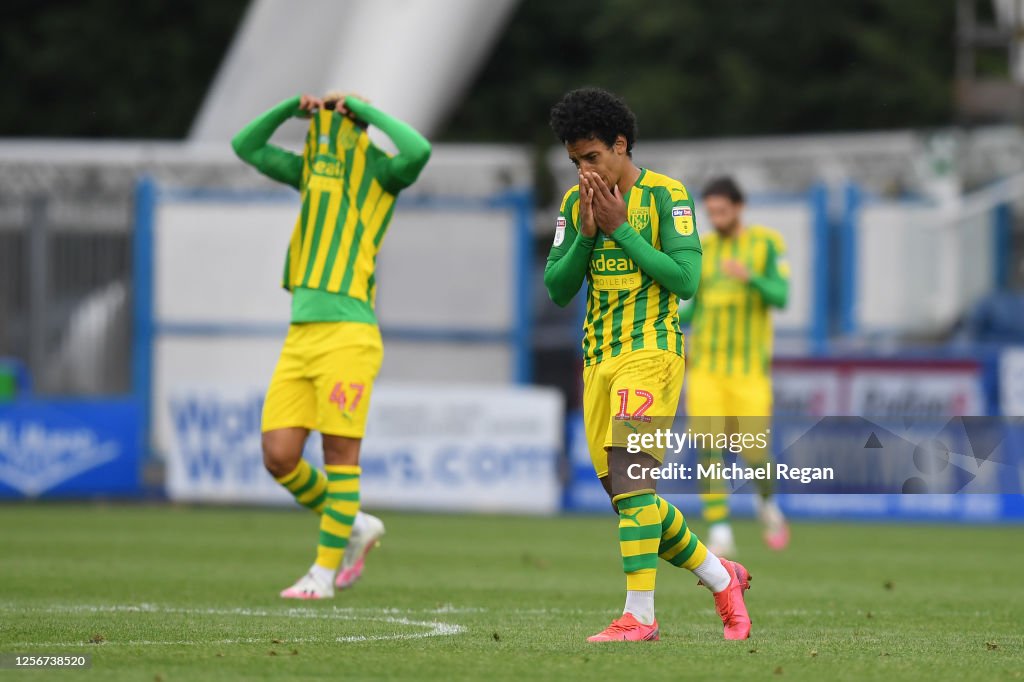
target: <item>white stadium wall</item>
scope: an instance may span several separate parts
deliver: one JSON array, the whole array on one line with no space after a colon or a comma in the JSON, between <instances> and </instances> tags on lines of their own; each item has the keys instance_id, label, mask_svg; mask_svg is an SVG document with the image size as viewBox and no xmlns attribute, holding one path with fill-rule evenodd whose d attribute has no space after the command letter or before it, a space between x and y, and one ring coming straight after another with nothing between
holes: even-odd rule
<instances>
[{"instance_id":1,"label":"white stadium wall","mask_svg":"<svg viewBox=\"0 0 1024 682\"><path fill-rule=\"evenodd\" d=\"M868 200L856 215L853 321L855 331L863 333L945 333L983 296L994 289L999 255L996 251L996 215L994 211L964 212L955 207L945 207L918 201Z\"/></svg>"}]
</instances>

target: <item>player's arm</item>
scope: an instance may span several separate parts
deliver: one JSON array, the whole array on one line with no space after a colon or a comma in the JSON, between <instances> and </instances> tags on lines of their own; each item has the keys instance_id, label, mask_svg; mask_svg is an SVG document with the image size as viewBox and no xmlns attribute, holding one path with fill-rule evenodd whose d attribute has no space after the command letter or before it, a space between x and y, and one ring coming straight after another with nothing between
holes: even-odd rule
<instances>
[{"instance_id":1,"label":"player's arm","mask_svg":"<svg viewBox=\"0 0 1024 682\"><path fill-rule=\"evenodd\" d=\"M749 280L749 285L759 292L767 305L781 309L786 307L789 290L789 268L785 258L784 243L779 239L768 239L768 252L764 274L753 274Z\"/></svg>"},{"instance_id":2,"label":"player's arm","mask_svg":"<svg viewBox=\"0 0 1024 682\"><path fill-rule=\"evenodd\" d=\"M381 111L364 100L354 96L347 96L344 105L356 118L378 128L391 139L398 151L397 155L382 158L376 170L376 174L384 188L394 194L413 184L429 160L431 153L431 146L428 140L410 125Z\"/></svg>"},{"instance_id":3,"label":"player's arm","mask_svg":"<svg viewBox=\"0 0 1024 682\"><path fill-rule=\"evenodd\" d=\"M640 236L628 223L624 223L615 229L611 236L627 255L649 276L661 285L682 299L691 299L695 294L701 277L702 253L699 239L693 224L693 203L689 198L673 197L672 200L664 200L659 208L659 232L661 249L656 248ZM688 207L687 224L677 227L672 208Z\"/></svg>"},{"instance_id":4,"label":"player's arm","mask_svg":"<svg viewBox=\"0 0 1024 682\"><path fill-rule=\"evenodd\" d=\"M589 236L582 234L577 230L573 220L573 204L570 200L572 190L565 197L556 225L555 237L546 264L544 274L544 283L552 301L561 307L566 307L580 289L585 278L597 236L592 232Z\"/></svg>"},{"instance_id":5,"label":"player's arm","mask_svg":"<svg viewBox=\"0 0 1024 682\"><path fill-rule=\"evenodd\" d=\"M270 178L299 189L302 175L302 157L274 145L269 144L269 140L278 127L292 117L306 115L310 108L300 107L304 99L296 96L281 103L261 115L246 126L232 139L232 146L235 152L242 160ZM314 104L310 101L309 107Z\"/></svg>"}]
</instances>

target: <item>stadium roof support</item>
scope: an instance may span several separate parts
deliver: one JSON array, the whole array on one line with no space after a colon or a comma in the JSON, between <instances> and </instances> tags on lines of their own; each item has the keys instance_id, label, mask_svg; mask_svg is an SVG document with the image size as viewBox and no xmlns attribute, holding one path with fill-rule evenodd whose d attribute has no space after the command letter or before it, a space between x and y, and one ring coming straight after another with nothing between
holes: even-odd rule
<instances>
[{"instance_id":1,"label":"stadium roof support","mask_svg":"<svg viewBox=\"0 0 1024 682\"><path fill-rule=\"evenodd\" d=\"M388 112L403 119L427 134L435 132L448 111L459 99L508 20L518 0L432 0L428 1L388 0L253 0L198 114L189 136L192 142L225 142L259 112L290 95L302 92L323 93L329 90L357 91ZM300 142L302 132L296 129L290 133Z\"/></svg>"}]
</instances>

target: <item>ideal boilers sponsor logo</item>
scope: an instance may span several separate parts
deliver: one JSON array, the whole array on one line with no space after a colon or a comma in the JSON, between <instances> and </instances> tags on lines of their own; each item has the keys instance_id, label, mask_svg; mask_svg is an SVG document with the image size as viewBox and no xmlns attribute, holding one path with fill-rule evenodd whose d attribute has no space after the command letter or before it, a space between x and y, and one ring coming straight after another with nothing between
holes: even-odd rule
<instances>
[{"instance_id":1,"label":"ideal boilers sponsor logo","mask_svg":"<svg viewBox=\"0 0 1024 682\"><path fill-rule=\"evenodd\" d=\"M0 421L0 481L28 496L37 496L84 472L116 459L122 454L122 447L115 439L103 440L89 427L63 427L49 426L41 420Z\"/></svg>"}]
</instances>

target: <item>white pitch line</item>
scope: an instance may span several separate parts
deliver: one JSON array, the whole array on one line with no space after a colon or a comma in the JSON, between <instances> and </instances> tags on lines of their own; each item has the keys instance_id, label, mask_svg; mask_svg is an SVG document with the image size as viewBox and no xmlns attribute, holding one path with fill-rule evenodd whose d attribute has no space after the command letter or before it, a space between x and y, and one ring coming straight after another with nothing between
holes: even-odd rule
<instances>
[{"instance_id":1,"label":"white pitch line","mask_svg":"<svg viewBox=\"0 0 1024 682\"><path fill-rule=\"evenodd\" d=\"M308 608L291 608L281 611L241 608L193 608L163 607L151 604L134 605L70 605L62 607L12 607L8 605L0 606L0 610L10 612L63 614L72 613L131 613L273 617L309 619L326 619L348 621L372 621L404 626L426 628L424 632L344 636L333 638L300 638L284 640L279 645L337 642L342 643L419 639L460 634L467 629L461 625L436 621L425 621L384 614L395 613L398 609L361 609L367 613L361 615L354 613L355 609L327 611L323 612ZM149 640L105 641L98 645L157 646L165 645L176 646L223 644L275 644L264 638L241 638L221 640L184 640L162 641ZM86 642L18 642L4 644L8 648L45 646L62 647L97 646L98 644Z\"/></svg>"},{"instance_id":2,"label":"white pitch line","mask_svg":"<svg viewBox=\"0 0 1024 682\"><path fill-rule=\"evenodd\" d=\"M25 606L9 603L0 603L0 612L83 613L152 613L194 615L209 615L335 619L349 619L348 616L364 614L370 616L392 615L396 616L424 614L431 615L454 615L491 613L492 609L481 607L457 607L449 605L426 609L413 609L358 607L327 607L323 608L293 607L279 610L242 607L224 608L205 608L169 607L146 603L134 605L72 605L43 607ZM594 615L612 613L612 609L581 609L536 608L532 609L498 609L501 614L534 616Z\"/></svg>"}]
</instances>

